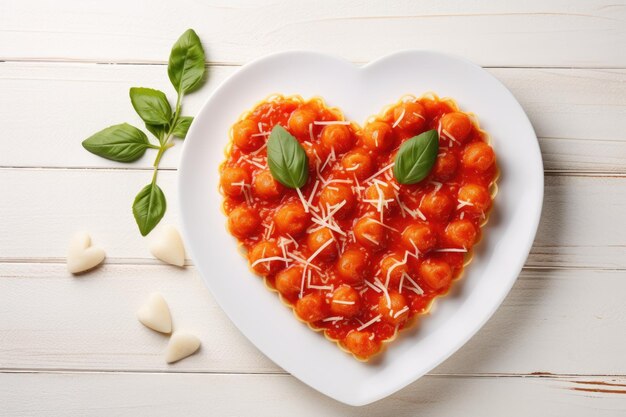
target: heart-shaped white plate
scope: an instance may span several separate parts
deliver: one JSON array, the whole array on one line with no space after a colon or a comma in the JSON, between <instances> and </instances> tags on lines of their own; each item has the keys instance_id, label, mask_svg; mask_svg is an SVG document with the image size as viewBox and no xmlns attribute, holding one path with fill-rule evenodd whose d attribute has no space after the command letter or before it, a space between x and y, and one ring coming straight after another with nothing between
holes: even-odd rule
<instances>
[{"instance_id":1,"label":"heart-shaped white plate","mask_svg":"<svg viewBox=\"0 0 626 417\"><path fill-rule=\"evenodd\" d=\"M499 306L519 274L531 247L539 221L543 196L543 166L536 136L526 115L511 93L497 80L481 68L465 60L433 52L407 51L385 57L360 68L346 61L322 54L306 52L287 52L269 56L246 65L221 85L207 101L195 119L186 138L179 173L179 188L183 234L189 253L217 301L242 333L274 362L311 387L339 401L353 405L364 405L389 395L417 379L447 358L475 334ZM451 293L437 301L429 316L423 318L418 329L404 331L373 364L359 362L294 318L292 311L283 305L275 294L264 287L263 280L251 273L226 228L226 216L221 212L222 197L218 191L218 167L223 160L229 128L242 113L270 94L298 94L306 98L321 96L328 105L339 107L348 119L362 124L369 115L378 114L384 106L394 103L404 94L420 95L429 91L456 99L461 109L476 113L482 126L491 136L501 172L499 190L489 223L462 280L456 283Z\"/></svg>"}]
</instances>

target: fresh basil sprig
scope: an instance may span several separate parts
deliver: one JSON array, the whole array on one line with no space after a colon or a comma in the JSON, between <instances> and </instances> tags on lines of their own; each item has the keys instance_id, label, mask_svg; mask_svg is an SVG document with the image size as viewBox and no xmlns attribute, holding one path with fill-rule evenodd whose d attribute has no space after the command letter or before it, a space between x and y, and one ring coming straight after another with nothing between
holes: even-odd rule
<instances>
[{"instance_id":1,"label":"fresh basil sprig","mask_svg":"<svg viewBox=\"0 0 626 417\"><path fill-rule=\"evenodd\" d=\"M393 171L395 177L398 182L402 184L413 184L422 180L429 174L435 163L438 152L439 140L439 136L437 130L431 130L413 137L402 143L396 156Z\"/></svg>"},{"instance_id":2,"label":"fresh basil sprig","mask_svg":"<svg viewBox=\"0 0 626 417\"><path fill-rule=\"evenodd\" d=\"M165 195L156 182L159 164L165 151L175 145L174 137L184 139L190 126L193 121L193 117L181 115L182 100L184 95L200 87L204 80L205 68L205 55L200 39L192 29L188 29L175 43L170 54L168 66L168 75L177 93L177 98L173 109L164 92L158 90L140 87L130 88L130 98L133 107L144 122L146 129L154 135L158 141L158 145L152 143L144 132L134 126L124 123L108 127L86 139L82 144L86 150L104 158L120 162L132 162L140 158L148 148L159 150L155 158L152 182L144 187L135 198L133 205L133 214L141 234L145 236L158 224L164 215L167 207Z\"/></svg>"},{"instance_id":3,"label":"fresh basil sprig","mask_svg":"<svg viewBox=\"0 0 626 417\"><path fill-rule=\"evenodd\" d=\"M276 125L272 130L267 143L267 159L269 168L272 175L279 182L287 187L296 189L301 187L306 183L308 176L308 158L302 146L295 137L288 132L281 125Z\"/></svg>"}]
</instances>

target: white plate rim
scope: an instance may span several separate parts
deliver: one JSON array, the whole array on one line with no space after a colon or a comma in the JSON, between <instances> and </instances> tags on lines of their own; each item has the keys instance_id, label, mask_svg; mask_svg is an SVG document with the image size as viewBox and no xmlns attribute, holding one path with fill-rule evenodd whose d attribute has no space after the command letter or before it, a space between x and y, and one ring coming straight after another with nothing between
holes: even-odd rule
<instances>
[{"instance_id":1,"label":"white plate rim","mask_svg":"<svg viewBox=\"0 0 626 417\"><path fill-rule=\"evenodd\" d=\"M352 405L364 405L383 398L397 391L416 380L442 362L464 345L487 321L501 304L516 280L530 251L539 223L542 208L544 187L543 164L537 139L531 124L522 108L509 90L490 74L480 67L463 58L432 51L418 50L406 50L384 56L363 66L359 67L343 59L320 53L304 51L287 51L268 55L246 64L226 80L209 96L199 112L189 131L183 147L178 175L179 200L181 217L181 230L189 254L196 264L206 285L224 311L243 334L267 356L288 372L319 391L339 401ZM392 60L416 55L424 59L432 58L448 60L486 74L493 84L498 86L501 93L508 95L509 103L518 114L519 121L527 135L531 135L535 139L529 143L529 153L532 157L532 166L529 170L533 194L529 196L533 203L532 210L528 212L529 220L526 234L521 238L520 251L513 264L508 269L507 279L495 298L492 298L488 308L474 324L474 328L446 346L446 350L420 371L391 382L381 389L369 394L344 392L338 393L313 381L297 369L289 365L285 361L258 345L256 340L251 338L240 316L233 314L228 305L224 305L211 280L207 278L207 269L198 261L201 257L201 251L192 233L194 220L188 213L190 194L193 190L189 188L189 178L193 177L190 160L194 157L194 146L201 138L195 139L202 134L199 127L202 120L207 118L206 110L217 95L258 68L274 61L297 60L304 58L333 61L340 66L349 66L361 74ZM247 107L239 109L240 114L265 97L256 97ZM383 103L377 108L373 108L371 114L376 113L391 101ZM406 91L418 95L423 92ZM483 122L483 115L478 114L479 119ZM489 224L484 232L489 234ZM338 349L338 354L346 355ZM349 109L342 108L347 114ZM364 120L355 120L360 124ZM276 296L276 303L281 304ZM219 146L220 154L223 146ZM207 183L207 188L213 187ZM475 259L469 269L474 265Z\"/></svg>"}]
</instances>

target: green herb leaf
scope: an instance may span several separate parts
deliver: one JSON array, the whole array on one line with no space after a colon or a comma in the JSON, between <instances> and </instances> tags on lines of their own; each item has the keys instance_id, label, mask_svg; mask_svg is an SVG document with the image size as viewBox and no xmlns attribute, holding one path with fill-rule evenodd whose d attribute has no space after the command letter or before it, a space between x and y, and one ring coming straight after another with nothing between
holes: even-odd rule
<instances>
[{"instance_id":1,"label":"green herb leaf","mask_svg":"<svg viewBox=\"0 0 626 417\"><path fill-rule=\"evenodd\" d=\"M104 158L115 161L122 162L131 162L140 158L145 152L146 148L157 148L150 143L145 133L133 126L123 122L123 124L113 125L98 132L82 142L82 146L90 152Z\"/></svg>"},{"instance_id":2,"label":"green herb leaf","mask_svg":"<svg viewBox=\"0 0 626 417\"><path fill-rule=\"evenodd\" d=\"M435 163L438 152L439 141L439 137L436 130L430 130L405 141L400 147L395 159L395 164L393 168L394 175L398 182L402 184L413 184L422 180L428 175Z\"/></svg>"},{"instance_id":3,"label":"green herb leaf","mask_svg":"<svg viewBox=\"0 0 626 417\"><path fill-rule=\"evenodd\" d=\"M177 120L172 132L173 136L184 139L192 122L193 122L193 117L187 116L182 116Z\"/></svg>"},{"instance_id":4,"label":"green herb leaf","mask_svg":"<svg viewBox=\"0 0 626 417\"><path fill-rule=\"evenodd\" d=\"M167 125L155 125L147 123L145 125L146 129L152 133L155 137L161 141L163 140L167 131Z\"/></svg>"},{"instance_id":5,"label":"green herb leaf","mask_svg":"<svg viewBox=\"0 0 626 417\"><path fill-rule=\"evenodd\" d=\"M133 107L141 118L147 123L153 125L165 125L169 123L172 112L170 104L167 99L166 94L158 90L146 88L134 87L130 89L130 97Z\"/></svg>"},{"instance_id":6,"label":"green herb leaf","mask_svg":"<svg viewBox=\"0 0 626 417\"><path fill-rule=\"evenodd\" d=\"M166 200L163 191L153 182L145 187L137 194L133 204L133 214L142 236L146 236L157 225L164 215L166 210Z\"/></svg>"},{"instance_id":7,"label":"green herb leaf","mask_svg":"<svg viewBox=\"0 0 626 417\"><path fill-rule=\"evenodd\" d=\"M173 47L169 58L168 73L170 79L177 92L181 94L190 92L197 88L201 84L205 70L205 56L203 48L199 38L192 29L188 29L177 41Z\"/></svg>"},{"instance_id":8,"label":"green herb leaf","mask_svg":"<svg viewBox=\"0 0 626 417\"><path fill-rule=\"evenodd\" d=\"M276 125L273 129L267 142L267 155L268 163L272 176L282 184L290 188L300 188L306 183L308 176L308 158L304 149L294 136L293 136L280 125Z\"/></svg>"}]
</instances>

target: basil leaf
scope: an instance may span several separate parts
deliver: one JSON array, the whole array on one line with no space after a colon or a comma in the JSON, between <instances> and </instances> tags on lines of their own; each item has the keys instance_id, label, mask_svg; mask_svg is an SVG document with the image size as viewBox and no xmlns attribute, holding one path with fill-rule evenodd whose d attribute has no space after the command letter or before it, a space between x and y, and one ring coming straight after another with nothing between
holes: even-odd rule
<instances>
[{"instance_id":1,"label":"basil leaf","mask_svg":"<svg viewBox=\"0 0 626 417\"><path fill-rule=\"evenodd\" d=\"M147 88L142 88L134 87L130 89L130 97L132 105L140 117L147 123L153 125L166 125L170 121L172 110L165 94L161 91Z\"/></svg>"},{"instance_id":2,"label":"basil leaf","mask_svg":"<svg viewBox=\"0 0 626 417\"><path fill-rule=\"evenodd\" d=\"M171 81L177 92L181 94L192 91L200 86L205 70L205 56L203 48L199 38L192 29L188 29L177 41L172 48L168 65L168 74Z\"/></svg>"},{"instance_id":3,"label":"basil leaf","mask_svg":"<svg viewBox=\"0 0 626 417\"><path fill-rule=\"evenodd\" d=\"M152 133L160 142L164 137L167 130L167 125L155 125L147 123L145 125L146 129Z\"/></svg>"},{"instance_id":4,"label":"basil leaf","mask_svg":"<svg viewBox=\"0 0 626 417\"><path fill-rule=\"evenodd\" d=\"M146 236L157 225L164 215L166 210L166 200L163 191L153 182L142 189L137 195L133 204L133 214L142 236Z\"/></svg>"},{"instance_id":5,"label":"basil leaf","mask_svg":"<svg viewBox=\"0 0 626 417\"><path fill-rule=\"evenodd\" d=\"M428 175L435 163L438 152L439 142L439 137L436 130L430 130L405 141L400 147L395 159L395 164L393 168L394 175L398 182L402 184L413 184L422 180Z\"/></svg>"},{"instance_id":6,"label":"basil leaf","mask_svg":"<svg viewBox=\"0 0 626 417\"><path fill-rule=\"evenodd\" d=\"M182 116L177 120L172 132L172 134L176 137L184 139L193 120L193 117L186 116Z\"/></svg>"},{"instance_id":7,"label":"basil leaf","mask_svg":"<svg viewBox=\"0 0 626 417\"><path fill-rule=\"evenodd\" d=\"M268 163L272 176L282 184L290 188L300 188L306 183L308 176L308 158L303 148L296 138L289 133L281 125L277 125L273 128L267 143L267 155Z\"/></svg>"},{"instance_id":8,"label":"basil leaf","mask_svg":"<svg viewBox=\"0 0 626 417\"><path fill-rule=\"evenodd\" d=\"M145 133L137 128L126 123L123 123L106 128L96 133L82 142L82 146L91 153L110 160L121 162L131 162L140 158L145 152L146 148L157 148L150 143Z\"/></svg>"}]
</instances>

